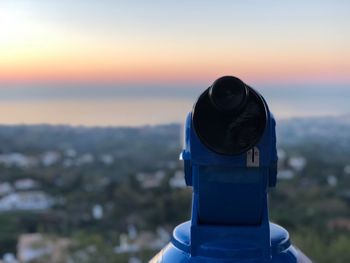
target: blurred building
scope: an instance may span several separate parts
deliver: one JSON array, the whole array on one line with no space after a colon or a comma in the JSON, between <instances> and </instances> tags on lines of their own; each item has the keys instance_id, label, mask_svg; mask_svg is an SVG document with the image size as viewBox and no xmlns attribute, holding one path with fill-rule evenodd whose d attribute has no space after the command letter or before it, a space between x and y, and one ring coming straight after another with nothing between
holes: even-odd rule
<instances>
[{"instance_id":1,"label":"blurred building","mask_svg":"<svg viewBox=\"0 0 350 263\"><path fill-rule=\"evenodd\" d=\"M170 178L169 183L170 187L175 188L185 188L186 186L184 174L184 172L179 170L180 171L176 171L173 177Z\"/></svg>"},{"instance_id":2,"label":"blurred building","mask_svg":"<svg viewBox=\"0 0 350 263\"><path fill-rule=\"evenodd\" d=\"M17 248L17 254L19 262L22 263L32 262L35 260L42 260L39 262L45 262L44 261L52 263L65 262L66 256L67 255L66 251L70 243L68 239L47 237L38 233L33 234L24 234L19 237Z\"/></svg>"},{"instance_id":3,"label":"blurred building","mask_svg":"<svg viewBox=\"0 0 350 263\"><path fill-rule=\"evenodd\" d=\"M34 180L29 178L24 178L26 179L21 179L14 182L14 186L16 189L17 190L31 190L38 187L39 185L39 183L38 182Z\"/></svg>"},{"instance_id":4,"label":"blurred building","mask_svg":"<svg viewBox=\"0 0 350 263\"><path fill-rule=\"evenodd\" d=\"M29 191L25 192L12 193L8 195L1 198L0 201L0 212L8 211L21 210L45 210L51 207L53 203L53 199L43 192L39 191Z\"/></svg>"},{"instance_id":5,"label":"blurred building","mask_svg":"<svg viewBox=\"0 0 350 263\"><path fill-rule=\"evenodd\" d=\"M142 187L146 189L159 187L165 176L165 171L161 170L158 171L154 173L138 173L136 177L137 181L138 180Z\"/></svg>"}]
</instances>

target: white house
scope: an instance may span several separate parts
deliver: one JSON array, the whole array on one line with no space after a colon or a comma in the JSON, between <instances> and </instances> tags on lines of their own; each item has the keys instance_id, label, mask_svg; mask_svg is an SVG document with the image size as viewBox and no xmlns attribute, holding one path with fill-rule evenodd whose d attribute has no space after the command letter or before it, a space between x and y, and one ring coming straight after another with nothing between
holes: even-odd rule
<instances>
[{"instance_id":1,"label":"white house","mask_svg":"<svg viewBox=\"0 0 350 263\"><path fill-rule=\"evenodd\" d=\"M60 156L61 157L59 153L55 151L48 151L43 154L41 158L41 163L46 167L52 166L53 165L57 163L60 160Z\"/></svg>"},{"instance_id":2,"label":"white house","mask_svg":"<svg viewBox=\"0 0 350 263\"><path fill-rule=\"evenodd\" d=\"M300 156L293 156L295 157L291 157L288 161L289 166L295 170L299 172L303 170L307 163L307 161L304 157Z\"/></svg>"},{"instance_id":3,"label":"white house","mask_svg":"<svg viewBox=\"0 0 350 263\"><path fill-rule=\"evenodd\" d=\"M26 168L30 167L38 165L37 164L37 159L33 157L24 155L25 154L19 153L9 153L7 154L0 154L0 164L1 164L7 167L15 167Z\"/></svg>"},{"instance_id":4,"label":"white house","mask_svg":"<svg viewBox=\"0 0 350 263\"><path fill-rule=\"evenodd\" d=\"M39 185L35 180L28 178L24 178L26 179L20 179L15 181L14 184L15 188L18 190L31 190L39 186Z\"/></svg>"},{"instance_id":5,"label":"white house","mask_svg":"<svg viewBox=\"0 0 350 263\"><path fill-rule=\"evenodd\" d=\"M177 170L172 178L170 178L169 183L170 187L175 188L186 188L186 185L184 176L184 172L179 170L178 172Z\"/></svg>"},{"instance_id":6,"label":"white house","mask_svg":"<svg viewBox=\"0 0 350 263\"><path fill-rule=\"evenodd\" d=\"M0 201L0 212L10 211L17 210L26 210L30 211L45 210L51 207L53 203L52 198L45 193L40 191L28 191L22 192L12 193L8 195L1 198Z\"/></svg>"},{"instance_id":7,"label":"white house","mask_svg":"<svg viewBox=\"0 0 350 263\"><path fill-rule=\"evenodd\" d=\"M154 173L139 173L136 175L136 179L138 180L142 187L142 188L147 189L159 187L166 174L163 170L160 170Z\"/></svg>"}]
</instances>

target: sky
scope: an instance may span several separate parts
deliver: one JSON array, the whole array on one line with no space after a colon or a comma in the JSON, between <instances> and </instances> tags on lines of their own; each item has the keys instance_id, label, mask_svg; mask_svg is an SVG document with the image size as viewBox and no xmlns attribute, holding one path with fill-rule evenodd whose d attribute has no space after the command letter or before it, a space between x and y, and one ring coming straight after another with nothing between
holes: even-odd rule
<instances>
[{"instance_id":1,"label":"sky","mask_svg":"<svg viewBox=\"0 0 350 263\"><path fill-rule=\"evenodd\" d=\"M231 72L255 82L276 83L280 82L323 83L342 83L350 81L350 1L188 1L162 1L62 0L58 1L48 0L2 0L0 4L0 59L1 80L10 82L100 82L135 83L189 82L193 83L210 81L218 75Z\"/></svg>"},{"instance_id":2,"label":"sky","mask_svg":"<svg viewBox=\"0 0 350 263\"><path fill-rule=\"evenodd\" d=\"M95 121L82 121L84 113L76 116L77 121L70 120L65 113L40 117L47 110L58 112L70 108L63 103L69 103L71 109L89 107L103 98L114 98L123 113L129 99L130 107L137 107L143 97L148 97L148 111L152 115L151 105L160 100L156 95L163 94L169 100L180 102L169 114L168 121L175 121L179 119L171 117L179 107L188 107L193 101L194 95L210 85L218 77L224 75L236 75L252 86L275 89L279 92L297 88L302 91L307 88L328 90L337 89L337 93L348 92L350 84L350 1L289 1L230 1L226 0L214 1L205 0L197 1L169 1L55 0L0 0L0 108L10 113L6 118L0 117L0 123L34 123L38 122L99 125L99 118L107 119L102 124L110 123L102 111ZM147 124L147 121L146 122L111 121L111 125ZM168 116L164 113L158 122L166 121ZM22 112L14 113L18 107L22 108ZM30 112L29 107L40 108ZM139 116L140 121L148 116ZM119 111L115 107L110 111Z\"/></svg>"}]
</instances>

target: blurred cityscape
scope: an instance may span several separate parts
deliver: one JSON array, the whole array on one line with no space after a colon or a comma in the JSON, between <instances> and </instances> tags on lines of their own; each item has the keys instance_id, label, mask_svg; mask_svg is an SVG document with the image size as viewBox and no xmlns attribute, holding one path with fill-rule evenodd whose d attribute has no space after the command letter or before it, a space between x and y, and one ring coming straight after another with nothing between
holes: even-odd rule
<instances>
[{"instance_id":1,"label":"blurred cityscape","mask_svg":"<svg viewBox=\"0 0 350 263\"><path fill-rule=\"evenodd\" d=\"M179 124L132 128L97 128L39 125L31 126L0 126L0 262L6 263L77 262L120 262L135 263L146 262L169 241L173 226L190 218L191 189L186 187L181 163L177 160L181 149L182 132ZM290 231L293 242L316 262L350 262L350 116L343 117L290 119L279 121L277 126L279 164L278 187L270 192L270 213L273 221L283 225Z\"/></svg>"}]
</instances>

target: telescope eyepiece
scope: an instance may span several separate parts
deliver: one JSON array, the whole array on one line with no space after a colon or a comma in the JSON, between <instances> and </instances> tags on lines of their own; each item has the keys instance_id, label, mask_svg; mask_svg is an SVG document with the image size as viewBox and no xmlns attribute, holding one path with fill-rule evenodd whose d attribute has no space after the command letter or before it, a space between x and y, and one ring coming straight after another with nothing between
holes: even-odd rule
<instances>
[{"instance_id":1,"label":"telescope eyepiece","mask_svg":"<svg viewBox=\"0 0 350 263\"><path fill-rule=\"evenodd\" d=\"M226 76L218 79L207 89L201 95L194 106L192 113L192 121L196 134L204 145L209 149L217 153L225 155L236 155L244 153L256 145L262 137L266 126L267 118L267 106L260 94L236 77Z\"/></svg>"},{"instance_id":2,"label":"telescope eyepiece","mask_svg":"<svg viewBox=\"0 0 350 263\"><path fill-rule=\"evenodd\" d=\"M226 76L220 78L215 81L209 89L209 97L215 108L224 113L231 114L237 114L243 109L246 104L248 97L249 91L246 85L239 79L235 77L230 76Z\"/></svg>"}]
</instances>

